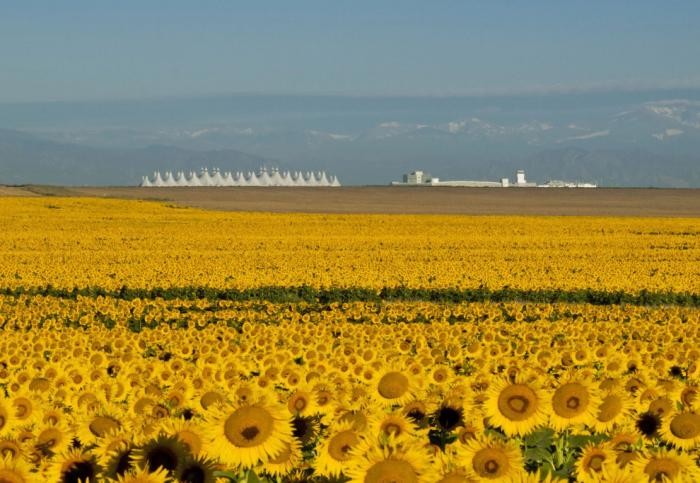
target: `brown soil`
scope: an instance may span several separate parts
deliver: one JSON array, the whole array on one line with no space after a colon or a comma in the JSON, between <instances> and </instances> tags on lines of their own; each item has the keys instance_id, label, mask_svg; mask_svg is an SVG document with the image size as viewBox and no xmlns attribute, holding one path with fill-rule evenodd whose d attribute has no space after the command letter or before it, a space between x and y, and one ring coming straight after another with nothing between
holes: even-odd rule
<instances>
[{"instance_id":1,"label":"brown soil","mask_svg":"<svg viewBox=\"0 0 700 483\"><path fill-rule=\"evenodd\" d=\"M71 188L42 186L28 188L36 193L58 196L86 196L158 200L205 209L245 211L346 213L423 213L488 215L492 214L525 215L580 215L700 217L700 189L621 189L601 188L595 189L507 188L394 187L292 188L151 188L123 187L101 188L97 187Z\"/></svg>"},{"instance_id":2,"label":"brown soil","mask_svg":"<svg viewBox=\"0 0 700 483\"><path fill-rule=\"evenodd\" d=\"M19 197L33 196L37 196L37 194L32 192L27 189L21 187L5 186L0 185L0 197L12 196Z\"/></svg>"}]
</instances>

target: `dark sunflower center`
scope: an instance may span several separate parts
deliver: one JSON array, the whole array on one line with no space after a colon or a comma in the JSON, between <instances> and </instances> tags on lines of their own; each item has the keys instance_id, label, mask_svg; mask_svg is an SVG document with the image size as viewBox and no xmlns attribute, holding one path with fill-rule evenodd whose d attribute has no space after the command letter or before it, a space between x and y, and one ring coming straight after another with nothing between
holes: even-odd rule
<instances>
[{"instance_id":1,"label":"dark sunflower center","mask_svg":"<svg viewBox=\"0 0 700 483\"><path fill-rule=\"evenodd\" d=\"M450 407L444 407L439 410L437 417L438 423L441 428L448 431L453 429L461 423L462 418L462 414L461 410Z\"/></svg>"},{"instance_id":2,"label":"dark sunflower center","mask_svg":"<svg viewBox=\"0 0 700 483\"><path fill-rule=\"evenodd\" d=\"M567 408L572 409L577 409L580 405L580 401L578 397L570 397L566 402L566 404Z\"/></svg>"},{"instance_id":3,"label":"dark sunflower center","mask_svg":"<svg viewBox=\"0 0 700 483\"><path fill-rule=\"evenodd\" d=\"M200 466L195 464L185 468L180 477L180 481L188 483L204 483L206 480L206 474L204 469Z\"/></svg>"},{"instance_id":4,"label":"dark sunflower center","mask_svg":"<svg viewBox=\"0 0 700 483\"><path fill-rule=\"evenodd\" d=\"M522 413L526 412L530 404L528 398L519 395L517 396L513 396L508 399L507 403L509 408L515 412Z\"/></svg>"},{"instance_id":5,"label":"dark sunflower center","mask_svg":"<svg viewBox=\"0 0 700 483\"><path fill-rule=\"evenodd\" d=\"M484 468L486 472L490 474L494 474L498 472L500 466L498 462L494 460L490 460L485 463Z\"/></svg>"},{"instance_id":6,"label":"dark sunflower center","mask_svg":"<svg viewBox=\"0 0 700 483\"><path fill-rule=\"evenodd\" d=\"M636 422L636 427L644 436L649 437L653 436L658 430L661 424L661 420L658 415L650 412L646 412L639 416Z\"/></svg>"},{"instance_id":7,"label":"dark sunflower center","mask_svg":"<svg viewBox=\"0 0 700 483\"><path fill-rule=\"evenodd\" d=\"M592 470L597 472L602 470L602 465L605 460L605 457L601 455L595 455L593 456L592 456L589 462L589 466Z\"/></svg>"},{"instance_id":8,"label":"dark sunflower center","mask_svg":"<svg viewBox=\"0 0 700 483\"><path fill-rule=\"evenodd\" d=\"M155 472L158 468L162 467L169 471L174 470L177 466L178 462L178 458L174 451L166 447L155 447L146 454L146 459L150 471Z\"/></svg>"},{"instance_id":9,"label":"dark sunflower center","mask_svg":"<svg viewBox=\"0 0 700 483\"><path fill-rule=\"evenodd\" d=\"M250 441L254 440L256 436L260 433L259 429L255 426L245 427L241 432L241 434L246 440Z\"/></svg>"},{"instance_id":10,"label":"dark sunflower center","mask_svg":"<svg viewBox=\"0 0 700 483\"><path fill-rule=\"evenodd\" d=\"M424 413L418 409L414 409L407 413L406 416L416 422L418 422L422 421L425 417L425 413Z\"/></svg>"},{"instance_id":11,"label":"dark sunflower center","mask_svg":"<svg viewBox=\"0 0 700 483\"><path fill-rule=\"evenodd\" d=\"M392 423L388 423L384 428L384 432L388 435L392 434L397 435L401 434L401 428L398 424Z\"/></svg>"},{"instance_id":12,"label":"dark sunflower center","mask_svg":"<svg viewBox=\"0 0 700 483\"><path fill-rule=\"evenodd\" d=\"M299 439L303 440L308 437L312 429L309 421L305 418L299 417L295 417L292 423L293 429L293 436Z\"/></svg>"},{"instance_id":13,"label":"dark sunflower center","mask_svg":"<svg viewBox=\"0 0 700 483\"><path fill-rule=\"evenodd\" d=\"M115 471L116 475L124 475L131 467L131 450L129 449L120 454L117 460L116 465Z\"/></svg>"},{"instance_id":14,"label":"dark sunflower center","mask_svg":"<svg viewBox=\"0 0 700 483\"><path fill-rule=\"evenodd\" d=\"M95 480L96 475L94 466L89 462L79 462L72 465L68 471L64 475L62 481L64 483L77 483L87 481L91 482Z\"/></svg>"},{"instance_id":15,"label":"dark sunflower center","mask_svg":"<svg viewBox=\"0 0 700 483\"><path fill-rule=\"evenodd\" d=\"M14 449L10 448L3 448L1 452L0 450L0 455L3 457L8 457L13 458L16 456L16 452Z\"/></svg>"}]
</instances>

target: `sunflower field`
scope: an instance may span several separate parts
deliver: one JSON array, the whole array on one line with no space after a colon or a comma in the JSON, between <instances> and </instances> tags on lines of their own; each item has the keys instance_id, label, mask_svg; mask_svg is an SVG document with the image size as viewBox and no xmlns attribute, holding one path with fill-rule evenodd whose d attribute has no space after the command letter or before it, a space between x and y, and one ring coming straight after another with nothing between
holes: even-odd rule
<instances>
[{"instance_id":1,"label":"sunflower field","mask_svg":"<svg viewBox=\"0 0 700 483\"><path fill-rule=\"evenodd\" d=\"M208 212L157 202L50 197L26 199L0 198L0 483L45 482L383 482L576 481L589 482L700 481L700 219L281 214Z\"/></svg>"}]
</instances>

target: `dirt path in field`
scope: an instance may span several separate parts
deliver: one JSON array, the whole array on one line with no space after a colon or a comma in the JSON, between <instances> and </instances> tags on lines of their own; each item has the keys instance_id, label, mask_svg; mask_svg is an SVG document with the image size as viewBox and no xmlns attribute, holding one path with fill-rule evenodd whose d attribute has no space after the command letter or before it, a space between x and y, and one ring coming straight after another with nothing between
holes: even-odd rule
<instances>
[{"instance_id":1,"label":"dirt path in field","mask_svg":"<svg viewBox=\"0 0 700 483\"><path fill-rule=\"evenodd\" d=\"M291 212L350 213L377 213L509 215L671 216L676 217L700 217L700 189L614 189L610 188L588 189L514 188L386 187L298 188L149 188L127 187L61 187L31 186L26 188L30 193L51 196L88 196L133 199L161 200L183 205L213 210Z\"/></svg>"}]
</instances>

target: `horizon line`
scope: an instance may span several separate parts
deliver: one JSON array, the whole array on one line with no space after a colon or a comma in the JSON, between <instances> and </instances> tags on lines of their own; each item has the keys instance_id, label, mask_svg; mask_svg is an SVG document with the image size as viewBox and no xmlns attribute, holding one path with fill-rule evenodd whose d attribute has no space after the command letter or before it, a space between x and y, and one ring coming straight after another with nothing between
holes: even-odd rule
<instances>
[{"instance_id":1,"label":"horizon line","mask_svg":"<svg viewBox=\"0 0 700 483\"><path fill-rule=\"evenodd\" d=\"M176 94L157 96L134 97L130 96L117 96L112 98L100 97L84 99L48 99L12 101L8 100L0 100L0 105L7 106L50 104L82 104L132 102L156 102L186 100L199 100L229 97L272 97L374 99L428 99L493 98L568 96L595 94L630 94L650 92L667 92L684 90L691 91L700 91L700 79L685 82L648 84L640 83L595 83L584 85L563 85L533 86L519 89L501 88L473 88L460 91L413 93L345 92L341 91L311 92L283 92L239 91L208 93Z\"/></svg>"}]
</instances>

